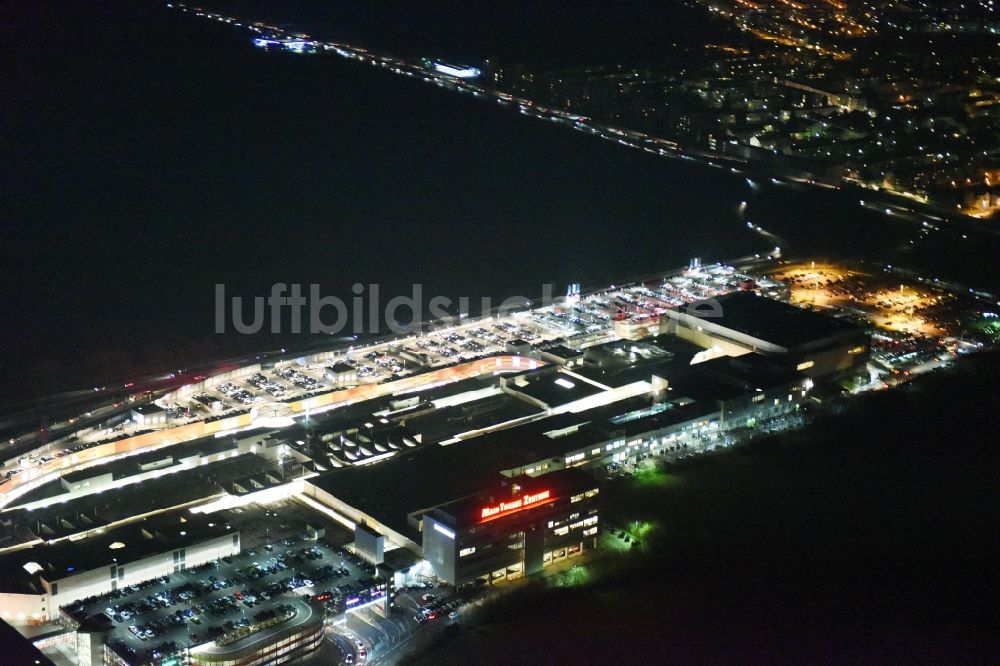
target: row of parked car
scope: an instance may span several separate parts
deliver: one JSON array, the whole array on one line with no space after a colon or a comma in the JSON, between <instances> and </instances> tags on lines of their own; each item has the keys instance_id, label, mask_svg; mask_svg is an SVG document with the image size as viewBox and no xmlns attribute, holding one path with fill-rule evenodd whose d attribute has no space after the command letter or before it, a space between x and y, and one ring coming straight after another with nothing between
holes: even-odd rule
<instances>
[{"instance_id":1,"label":"row of parked car","mask_svg":"<svg viewBox=\"0 0 1000 666\"><path fill-rule=\"evenodd\" d=\"M262 373L256 373L247 380L248 384L259 390L262 390L277 398L284 397L285 393L284 388L277 382L264 376Z\"/></svg>"},{"instance_id":2,"label":"row of parked car","mask_svg":"<svg viewBox=\"0 0 1000 666\"><path fill-rule=\"evenodd\" d=\"M273 608L262 610L250 617L242 617L238 619L228 621L222 624L209 627L205 630L205 637L211 640L216 639L223 635L251 625L273 619L279 616L289 617L295 614L295 608L287 604L283 604ZM196 638L197 634L192 634L192 639Z\"/></svg>"},{"instance_id":3,"label":"row of parked car","mask_svg":"<svg viewBox=\"0 0 1000 666\"><path fill-rule=\"evenodd\" d=\"M104 611L105 615L114 622L120 622L130 620L135 616L143 614L153 610L167 608L189 600L198 594L190 583L173 589L167 589L140 599L127 601L107 607Z\"/></svg>"},{"instance_id":4,"label":"row of parked car","mask_svg":"<svg viewBox=\"0 0 1000 666\"><path fill-rule=\"evenodd\" d=\"M186 609L179 609L174 612L141 624L137 623L129 626L128 630L137 638L144 641L161 636L175 628L184 627L192 617L197 617L195 614L195 609L190 608Z\"/></svg>"},{"instance_id":5,"label":"row of parked car","mask_svg":"<svg viewBox=\"0 0 1000 666\"><path fill-rule=\"evenodd\" d=\"M439 618L447 614L449 618L454 619L458 617L458 610L463 603L461 599L457 598L446 599L440 598L433 594L425 594L422 598L423 604L414 618L420 624Z\"/></svg>"},{"instance_id":6,"label":"row of parked car","mask_svg":"<svg viewBox=\"0 0 1000 666\"><path fill-rule=\"evenodd\" d=\"M185 652L185 648L175 641L164 642L158 645L145 649L141 655L139 651L123 641L119 640L111 643L112 649L128 663L139 663L141 656L144 656L148 662L153 662L171 656L179 657Z\"/></svg>"},{"instance_id":7,"label":"row of parked car","mask_svg":"<svg viewBox=\"0 0 1000 666\"><path fill-rule=\"evenodd\" d=\"M290 382L301 389L308 391L313 391L321 389L324 387L323 383L305 375L292 368L282 368L274 371L274 374Z\"/></svg>"}]
</instances>

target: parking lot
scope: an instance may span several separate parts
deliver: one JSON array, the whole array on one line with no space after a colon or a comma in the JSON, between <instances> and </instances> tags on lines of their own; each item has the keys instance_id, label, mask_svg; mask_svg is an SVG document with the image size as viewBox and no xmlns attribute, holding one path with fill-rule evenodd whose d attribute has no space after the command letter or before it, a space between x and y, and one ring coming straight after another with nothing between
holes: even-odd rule
<instances>
[{"instance_id":1,"label":"parking lot","mask_svg":"<svg viewBox=\"0 0 1000 666\"><path fill-rule=\"evenodd\" d=\"M431 582L396 591L393 612L386 618L370 609L348 614L343 622L331 627L319 659L319 663L373 664L393 664L419 646L431 641L450 624L460 621L462 609L468 602L468 597L455 595L451 588L440 587Z\"/></svg>"},{"instance_id":2,"label":"parking lot","mask_svg":"<svg viewBox=\"0 0 1000 666\"><path fill-rule=\"evenodd\" d=\"M108 642L128 660L152 659L209 641L228 632L290 612L295 602L320 600L331 613L341 612L352 603L361 603L381 594L372 576L375 569L341 548L343 533L311 540L305 530L305 515L315 524L315 515L293 501L262 507L245 508L233 515L235 526L256 523L274 524L275 532L270 540L253 535L239 556L222 558L178 573L138 584L76 604L67 610L79 620L98 614L107 615L115 629Z\"/></svg>"}]
</instances>

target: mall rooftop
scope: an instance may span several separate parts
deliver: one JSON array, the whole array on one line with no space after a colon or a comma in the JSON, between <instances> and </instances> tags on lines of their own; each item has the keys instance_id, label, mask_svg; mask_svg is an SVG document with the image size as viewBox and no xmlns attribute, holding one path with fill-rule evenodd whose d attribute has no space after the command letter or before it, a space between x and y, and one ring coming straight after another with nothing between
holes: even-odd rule
<instances>
[{"instance_id":1,"label":"mall rooftop","mask_svg":"<svg viewBox=\"0 0 1000 666\"><path fill-rule=\"evenodd\" d=\"M122 564L135 561L231 533L232 529L223 521L206 516L177 511L148 518L81 539L39 544L32 547L13 551L0 555L0 589L4 592L39 593L43 591L38 578L52 581L117 563Z\"/></svg>"},{"instance_id":2,"label":"mall rooftop","mask_svg":"<svg viewBox=\"0 0 1000 666\"><path fill-rule=\"evenodd\" d=\"M693 302L680 310L689 315L702 317L706 322L791 351L823 344L831 341L864 333L863 329L851 323L823 314L744 291L737 291L716 298Z\"/></svg>"}]
</instances>

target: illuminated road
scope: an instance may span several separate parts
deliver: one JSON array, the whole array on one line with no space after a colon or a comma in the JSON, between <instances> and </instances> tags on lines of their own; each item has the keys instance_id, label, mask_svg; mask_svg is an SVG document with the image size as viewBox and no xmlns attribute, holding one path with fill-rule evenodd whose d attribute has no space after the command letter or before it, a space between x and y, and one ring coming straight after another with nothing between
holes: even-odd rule
<instances>
[{"instance_id":1,"label":"illuminated road","mask_svg":"<svg viewBox=\"0 0 1000 666\"><path fill-rule=\"evenodd\" d=\"M314 40L302 33L290 33L279 27L257 22L252 22L188 7L181 3L168 4L168 6L203 18L239 27L254 35L253 42L257 47L280 49L295 53L314 53L329 52L370 65L384 68L398 75L417 79L451 91L466 94L516 110L521 114L550 122L659 157L697 161L713 168L726 169L738 174L754 168L745 158L679 144L675 141L636 131L595 122L590 118L559 109L542 106L533 101L477 84L470 68L450 67L428 62L393 57L343 43ZM836 188L839 183L826 181L820 176L770 165L769 171L780 171L786 182Z\"/></svg>"}]
</instances>

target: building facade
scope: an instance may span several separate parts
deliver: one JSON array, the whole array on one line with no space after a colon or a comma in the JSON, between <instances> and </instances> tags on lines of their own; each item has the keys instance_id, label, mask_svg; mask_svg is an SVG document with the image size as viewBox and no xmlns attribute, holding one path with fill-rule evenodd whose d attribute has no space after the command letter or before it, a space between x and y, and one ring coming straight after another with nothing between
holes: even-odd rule
<instances>
[{"instance_id":1,"label":"building facade","mask_svg":"<svg viewBox=\"0 0 1000 666\"><path fill-rule=\"evenodd\" d=\"M534 574L550 564L595 548L599 529L598 484L591 476L578 470L562 470L540 477L519 477L489 492L462 499L438 507L423 515L423 552L435 575L452 585L462 585L479 579L491 582Z\"/></svg>"},{"instance_id":2,"label":"building facade","mask_svg":"<svg viewBox=\"0 0 1000 666\"><path fill-rule=\"evenodd\" d=\"M7 553L3 557L3 567L7 575L0 582L9 589L0 593L0 617L14 624L41 623L59 616L59 608L89 597L105 594L114 590L167 575L223 557L240 554L240 532L215 524L181 523L168 525L153 521L127 526L75 542L66 541Z\"/></svg>"},{"instance_id":3,"label":"building facade","mask_svg":"<svg viewBox=\"0 0 1000 666\"><path fill-rule=\"evenodd\" d=\"M321 607L301 602L295 602L296 615L284 624L262 630L234 643L226 645L209 643L190 649L189 666L269 666L296 662L304 660L320 648L324 639L324 612Z\"/></svg>"}]
</instances>

